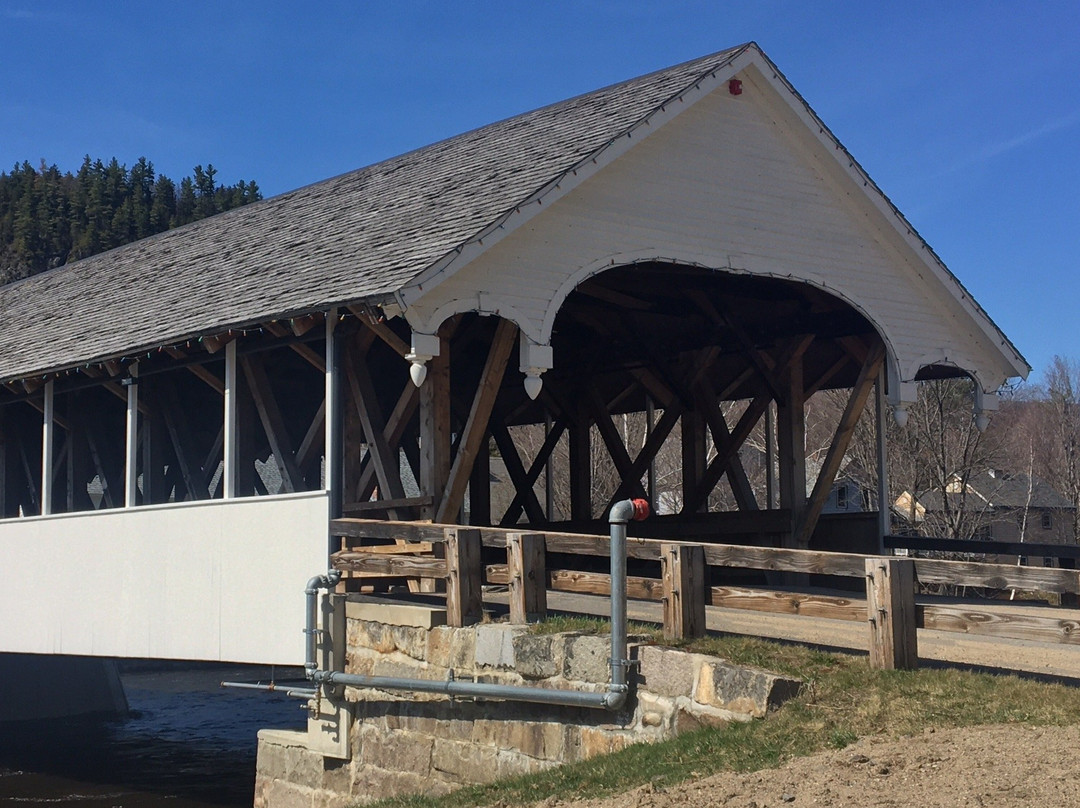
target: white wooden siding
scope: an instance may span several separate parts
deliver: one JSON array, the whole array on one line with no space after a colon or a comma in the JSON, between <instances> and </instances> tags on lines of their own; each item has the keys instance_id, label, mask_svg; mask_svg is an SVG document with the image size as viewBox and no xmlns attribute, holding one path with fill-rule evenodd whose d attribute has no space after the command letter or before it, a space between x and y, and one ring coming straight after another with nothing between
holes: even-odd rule
<instances>
[{"instance_id":1,"label":"white wooden siding","mask_svg":"<svg viewBox=\"0 0 1080 808\"><path fill-rule=\"evenodd\" d=\"M1008 364L952 293L934 275L829 156L821 154L821 146L761 77L748 72L744 94L734 98L721 89L702 99L416 301L408 314L413 325L430 332L453 311L477 310L480 295L516 311L521 326L535 342L548 342L553 317L569 282L579 283L584 273L630 261L664 257L720 269L803 280L825 288L855 305L875 324L886 339L902 375L921 358L964 360L990 390L1012 375Z\"/></svg>"},{"instance_id":2,"label":"white wooden siding","mask_svg":"<svg viewBox=\"0 0 1080 808\"><path fill-rule=\"evenodd\" d=\"M0 590L0 652L303 664L304 586L311 576L326 572L328 508L325 492L182 504L0 521L0 567L4 572L4 585Z\"/></svg>"}]
</instances>

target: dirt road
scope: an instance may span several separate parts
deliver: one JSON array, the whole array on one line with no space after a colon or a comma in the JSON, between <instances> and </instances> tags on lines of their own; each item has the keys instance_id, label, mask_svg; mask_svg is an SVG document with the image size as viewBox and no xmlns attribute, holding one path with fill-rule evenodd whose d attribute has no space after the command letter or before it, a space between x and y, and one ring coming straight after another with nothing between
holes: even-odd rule
<instances>
[{"instance_id":1,"label":"dirt road","mask_svg":"<svg viewBox=\"0 0 1080 808\"><path fill-rule=\"evenodd\" d=\"M546 801L545 808L767 808L811 806L866 808L913 806L920 808L1032 808L1080 808L1080 727L1046 728L1001 725L934 732L899 740L867 739L841 750L795 760L779 769L746 774L723 773L662 790L646 786L609 799L578 802Z\"/></svg>"}]
</instances>

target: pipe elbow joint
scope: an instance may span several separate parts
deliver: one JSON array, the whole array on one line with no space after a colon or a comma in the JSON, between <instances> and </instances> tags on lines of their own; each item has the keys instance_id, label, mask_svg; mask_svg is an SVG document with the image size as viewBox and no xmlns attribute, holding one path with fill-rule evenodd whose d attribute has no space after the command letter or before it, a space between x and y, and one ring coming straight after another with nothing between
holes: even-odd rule
<instances>
[{"instance_id":1,"label":"pipe elbow joint","mask_svg":"<svg viewBox=\"0 0 1080 808\"><path fill-rule=\"evenodd\" d=\"M648 517L650 509L648 501L643 499L621 500L614 504L609 515L609 523L623 524L633 521L641 521Z\"/></svg>"},{"instance_id":2,"label":"pipe elbow joint","mask_svg":"<svg viewBox=\"0 0 1080 808\"><path fill-rule=\"evenodd\" d=\"M623 685L620 689L611 688L607 692L603 701L604 708L613 712L622 708L626 702L628 694L628 689Z\"/></svg>"},{"instance_id":3,"label":"pipe elbow joint","mask_svg":"<svg viewBox=\"0 0 1080 808\"><path fill-rule=\"evenodd\" d=\"M311 577L305 587L305 594L310 595L315 594L321 589L327 589L335 587L341 579L341 572L338 570L331 570L324 574Z\"/></svg>"}]
</instances>

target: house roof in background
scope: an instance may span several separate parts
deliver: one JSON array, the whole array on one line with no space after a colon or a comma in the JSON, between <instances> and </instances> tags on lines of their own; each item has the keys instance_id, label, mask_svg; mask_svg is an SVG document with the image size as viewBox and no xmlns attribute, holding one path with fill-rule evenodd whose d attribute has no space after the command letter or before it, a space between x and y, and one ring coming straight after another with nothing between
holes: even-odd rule
<instances>
[{"instance_id":1,"label":"house roof in background","mask_svg":"<svg viewBox=\"0 0 1080 808\"><path fill-rule=\"evenodd\" d=\"M1025 507L1047 509L1073 508L1072 504L1048 483L1038 478L1022 474L1010 474L999 471L983 471L970 477L968 481L969 491L988 503L991 508L1016 509ZM940 511L943 507L941 491L932 490L924 492L916 499L929 511ZM949 494L951 499L960 495Z\"/></svg>"}]
</instances>

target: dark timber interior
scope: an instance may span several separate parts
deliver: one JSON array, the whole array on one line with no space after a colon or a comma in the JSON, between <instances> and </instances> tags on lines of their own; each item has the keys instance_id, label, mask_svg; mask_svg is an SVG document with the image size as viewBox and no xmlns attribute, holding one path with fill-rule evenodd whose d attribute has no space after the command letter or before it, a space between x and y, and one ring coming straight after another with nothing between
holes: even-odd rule
<instances>
[{"instance_id":1,"label":"dark timber interior","mask_svg":"<svg viewBox=\"0 0 1080 808\"><path fill-rule=\"evenodd\" d=\"M555 367L543 375L543 389L535 402L526 397L517 363L518 328L497 316L457 315L441 326L442 353L428 362L427 380L419 390L408 380L408 324L381 319L379 309L357 306L338 311L335 327L340 385L342 511L348 515L604 532L603 517L612 501L629 496L648 496L663 513L646 528L652 535L772 544L852 549L876 540L876 527L866 520L855 538L821 530L820 512L859 415L877 380L885 350L871 323L845 302L805 283L667 264L649 263L612 268L581 283L562 305L552 331ZM325 320L320 312L231 331L55 376L54 513L123 506L125 387L133 363L139 362L138 504L221 497L225 344L237 341L238 496L320 489L324 483ZM5 384L0 395L0 503L4 517L40 512L42 379ZM804 402L817 391L839 388L852 391L817 480L806 483Z\"/></svg>"}]
</instances>

